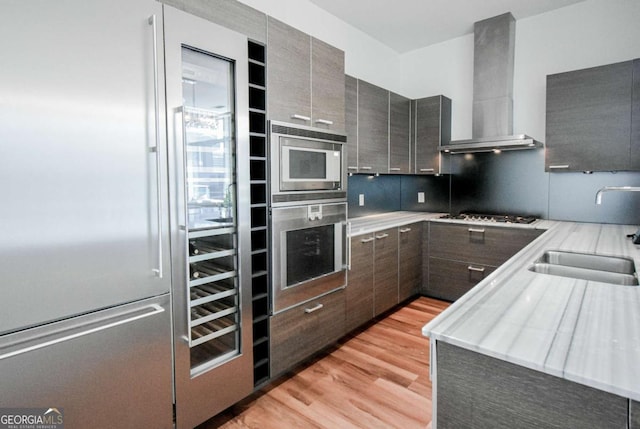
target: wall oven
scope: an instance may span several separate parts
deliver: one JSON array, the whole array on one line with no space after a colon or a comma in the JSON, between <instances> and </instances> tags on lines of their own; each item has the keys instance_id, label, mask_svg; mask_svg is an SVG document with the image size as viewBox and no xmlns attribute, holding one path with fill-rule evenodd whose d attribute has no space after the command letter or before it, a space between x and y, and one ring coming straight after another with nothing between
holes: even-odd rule
<instances>
[{"instance_id":1,"label":"wall oven","mask_svg":"<svg viewBox=\"0 0 640 429\"><path fill-rule=\"evenodd\" d=\"M347 204L342 202L279 207L272 208L272 256L273 260L272 279L273 296L272 308L274 314L345 286L346 282L346 228Z\"/></svg>"},{"instance_id":2,"label":"wall oven","mask_svg":"<svg viewBox=\"0 0 640 429\"><path fill-rule=\"evenodd\" d=\"M270 121L271 195L273 205L289 205L313 201L344 201L346 197L346 175L344 166L346 135L315 128L295 125L274 121Z\"/></svg>"}]
</instances>

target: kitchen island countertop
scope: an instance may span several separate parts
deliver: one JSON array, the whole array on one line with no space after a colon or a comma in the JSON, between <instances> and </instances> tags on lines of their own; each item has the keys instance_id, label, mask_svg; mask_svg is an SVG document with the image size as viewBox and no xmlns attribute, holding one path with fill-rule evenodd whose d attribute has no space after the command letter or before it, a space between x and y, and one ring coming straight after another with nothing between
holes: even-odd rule
<instances>
[{"instance_id":1,"label":"kitchen island countertop","mask_svg":"<svg viewBox=\"0 0 640 429\"><path fill-rule=\"evenodd\" d=\"M531 272L528 268L548 249L629 257L640 267L640 246L634 245L626 235L635 232L636 226L545 221L544 228L548 230L506 262L422 329L422 334L431 338L432 357L437 340L631 399L640 401L640 286L622 286Z\"/></svg>"}]
</instances>

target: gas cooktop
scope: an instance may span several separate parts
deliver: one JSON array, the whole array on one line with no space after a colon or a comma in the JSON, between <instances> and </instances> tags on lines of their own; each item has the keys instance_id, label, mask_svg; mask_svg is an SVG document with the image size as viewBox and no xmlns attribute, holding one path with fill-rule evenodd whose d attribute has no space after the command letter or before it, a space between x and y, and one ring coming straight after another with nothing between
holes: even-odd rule
<instances>
[{"instance_id":1,"label":"gas cooktop","mask_svg":"<svg viewBox=\"0 0 640 429\"><path fill-rule=\"evenodd\" d=\"M512 223L523 224L529 224L535 221L536 217L531 216L511 215L495 214L462 213L455 215L444 215L439 218L444 219L450 219L471 221L478 222Z\"/></svg>"}]
</instances>

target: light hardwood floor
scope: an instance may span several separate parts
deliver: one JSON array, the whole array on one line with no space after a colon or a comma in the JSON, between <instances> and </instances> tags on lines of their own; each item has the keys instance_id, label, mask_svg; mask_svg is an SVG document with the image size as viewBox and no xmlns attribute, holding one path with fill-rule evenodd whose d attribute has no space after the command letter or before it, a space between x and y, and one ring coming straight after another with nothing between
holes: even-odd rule
<instances>
[{"instance_id":1,"label":"light hardwood floor","mask_svg":"<svg viewBox=\"0 0 640 429\"><path fill-rule=\"evenodd\" d=\"M349 335L308 363L304 364L197 428L248 429L326 428L330 429L371 428L429 428L431 420L431 384L429 378L429 340L421 336L421 328L450 304L424 297L419 297L364 328Z\"/></svg>"}]
</instances>

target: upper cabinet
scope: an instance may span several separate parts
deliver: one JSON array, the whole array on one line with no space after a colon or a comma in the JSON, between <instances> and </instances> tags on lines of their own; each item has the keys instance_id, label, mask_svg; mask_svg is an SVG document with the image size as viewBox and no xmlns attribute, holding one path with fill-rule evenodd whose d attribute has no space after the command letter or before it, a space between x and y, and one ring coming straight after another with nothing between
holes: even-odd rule
<instances>
[{"instance_id":1,"label":"upper cabinet","mask_svg":"<svg viewBox=\"0 0 640 429\"><path fill-rule=\"evenodd\" d=\"M437 146L449 143L451 134L451 100L442 95L413 100L353 77L346 76L345 84L346 100L346 117L348 141L348 172L353 173L410 174L446 174L448 170L441 161L449 155L441 155Z\"/></svg>"},{"instance_id":2,"label":"upper cabinet","mask_svg":"<svg viewBox=\"0 0 640 429\"><path fill-rule=\"evenodd\" d=\"M545 167L546 171L612 171L640 169L640 154L637 129L640 119L637 115L638 93L637 72L634 79L634 69L638 70L637 60L551 75L547 76L546 133L546 156ZM632 109L637 114L634 123L635 136L632 140ZM632 102L632 88L635 88L635 97Z\"/></svg>"},{"instance_id":3,"label":"upper cabinet","mask_svg":"<svg viewBox=\"0 0 640 429\"><path fill-rule=\"evenodd\" d=\"M345 131L345 93L344 52L331 46L271 17L268 17L268 54L267 66L269 92L268 101L268 114L270 119L303 125L324 128L340 132Z\"/></svg>"},{"instance_id":4,"label":"upper cabinet","mask_svg":"<svg viewBox=\"0 0 640 429\"><path fill-rule=\"evenodd\" d=\"M441 95L414 100L415 122L415 174L438 174L447 173L446 169L443 165L443 157L449 156L440 153L438 146L449 144L451 139L451 99Z\"/></svg>"},{"instance_id":5,"label":"upper cabinet","mask_svg":"<svg viewBox=\"0 0 640 429\"><path fill-rule=\"evenodd\" d=\"M358 79L347 75L345 77L345 116L347 140L347 157L346 164L349 173L358 173L358 123L357 119L358 107L358 103L357 99L358 95Z\"/></svg>"},{"instance_id":6,"label":"upper cabinet","mask_svg":"<svg viewBox=\"0 0 640 429\"><path fill-rule=\"evenodd\" d=\"M311 38L312 66L311 70L312 94L312 119L314 127L324 127L344 132L345 128L345 79L344 52L318 39Z\"/></svg>"},{"instance_id":7,"label":"upper cabinet","mask_svg":"<svg viewBox=\"0 0 640 429\"><path fill-rule=\"evenodd\" d=\"M388 173L388 144L389 122L389 92L382 88L361 80L358 83L357 112L358 158L358 172L365 173Z\"/></svg>"},{"instance_id":8,"label":"upper cabinet","mask_svg":"<svg viewBox=\"0 0 640 429\"><path fill-rule=\"evenodd\" d=\"M389 92L389 173L402 174L408 174L412 172L410 160L411 156L410 151L410 138L411 100L398 94Z\"/></svg>"},{"instance_id":9,"label":"upper cabinet","mask_svg":"<svg viewBox=\"0 0 640 429\"><path fill-rule=\"evenodd\" d=\"M196 16L198 16L247 36L252 40L262 44L266 43L267 25L267 18L266 14L259 11L236 0L160 0L161 2L179 9Z\"/></svg>"}]
</instances>

